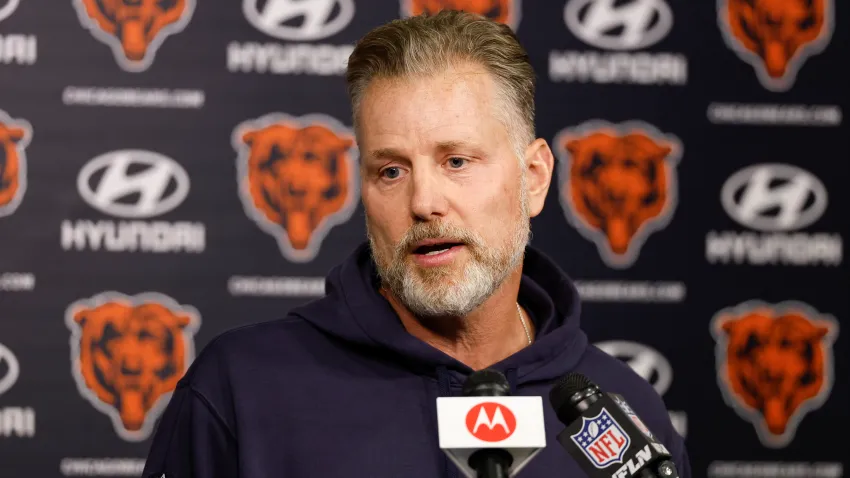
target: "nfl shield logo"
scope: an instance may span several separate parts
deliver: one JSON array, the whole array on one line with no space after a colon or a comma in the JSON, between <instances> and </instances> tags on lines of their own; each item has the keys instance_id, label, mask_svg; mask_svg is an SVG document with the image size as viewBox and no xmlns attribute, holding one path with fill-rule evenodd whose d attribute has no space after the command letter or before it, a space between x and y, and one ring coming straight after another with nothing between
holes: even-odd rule
<instances>
[{"instance_id":1,"label":"nfl shield logo","mask_svg":"<svg viewBox=\"0 0 850 478\"><path fill-rule=\"evenodd\" d=\"M579 432L571 436L572 441L579 447L595 467L602 469L614 463L621 463L624 455L630 445L630 438L604 407L595 417L591 418L582 417L582 427Z\"/></svg>"}]
</instances>

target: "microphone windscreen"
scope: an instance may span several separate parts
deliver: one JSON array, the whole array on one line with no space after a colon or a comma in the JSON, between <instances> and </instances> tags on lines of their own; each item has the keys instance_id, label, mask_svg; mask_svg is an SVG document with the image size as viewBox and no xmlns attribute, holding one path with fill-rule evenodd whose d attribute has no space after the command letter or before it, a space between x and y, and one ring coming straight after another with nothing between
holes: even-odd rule
<instances>
[{"instance_id":1,"label":"microphone windscreen","mask_svg":"<svg viewBox=\"0 0 850 478\"><path fill-rule=\"evenodd\" d=\"M559 416L567 414L573 407L572 399L574 395L585 390L599 388L583 374L576 372L572 372L561 377L550 390L549 396L550 402L553 408Z\"/></svg>"},{"instance_id":2,"label":"microphone windscreen","mask_svg":"<svg viewBox=\"0 0 850 478\"><path fill-rule=\"evenodd\" d=\"M508 381L504 374L496 370L488 369L473 372L463 384L462 393L463 396L506 396L510 395L510 386Z\"/></svg>"}]
</instances>

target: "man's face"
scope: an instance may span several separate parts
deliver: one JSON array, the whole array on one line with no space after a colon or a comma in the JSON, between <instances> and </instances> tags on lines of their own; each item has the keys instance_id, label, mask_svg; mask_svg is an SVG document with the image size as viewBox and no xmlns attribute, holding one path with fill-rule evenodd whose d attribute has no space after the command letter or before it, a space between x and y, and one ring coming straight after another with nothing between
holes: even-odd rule
<instances>
[{"instance_id":1,"label":"man's face","mask_svg":"<svg viewBox=\"0 0 850 478\"><path fill-rule=\"evenodd\" d=\"M361 193L366 212L368 234L376 264L384 285L412 312L419 317L464 316L487 299L520 263L529 234L529 218L523 170L505 127L495 114L500 104L496 95L498 86L482 68L470 65L453 69L434 76L397 80L376 80L368 88L361 104L359 145L363 161Z\"/></svg>"}]
</instances>

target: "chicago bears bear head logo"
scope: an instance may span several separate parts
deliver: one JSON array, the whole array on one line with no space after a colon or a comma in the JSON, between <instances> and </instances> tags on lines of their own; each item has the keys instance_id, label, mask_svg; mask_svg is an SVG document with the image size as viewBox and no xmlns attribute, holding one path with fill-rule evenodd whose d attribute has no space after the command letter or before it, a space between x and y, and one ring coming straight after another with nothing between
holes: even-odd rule
<instances>
[{"instance_id":1,"label":"chicago bears bear head logo","mask_svg":"<svg viewBox=\"0 0 850 478\"><path fill-rule=\"evenodd\" d=\"M200 316L194 308L180 305L164 295L149 293L130 297L113 292L106 292L95 297L72 304L66 311L66 325L71 329L72 373L81 394L99 410L109 416L118 435L128 441L140 441L148 438L154 429L155 422L164 409L174 389L194 359L194 335L200 325Z\"/></svg>"},{"instance_id":2,"label":"chicago bears bear head logo","mask_svg":"<svg viewBox=\"0 0 850 478\"><path fill-rule=\"evenodd\" d=\"M81 23L100 41L110 46L120 67L126 71L135 72L143 71L150 67L159 48L167 36L180 32L187 26L195 8L195 0L73 0Z\"/></svg>"},{"instance_id":3,"label":"chicago bears bear head logo","mask_svg":"<svg viewBox=\"0 0 850 478\"><path fill-rule=\"evenodd\" d=\"M614 125L600 121L591 121L575 128L562 129L553 142L561 163L559 173L560 199L568 221L587 238L595 242L602 258L610 267L625 268L635 263L644 242L652 232L663 228L669 221L677 204L677 166L682 150L681 144L674 136L661 134L652 126L637 121Z\"/></svg>"},{"instance_id":4,"label":"chicago bears bear head logo","mask_svg":"<svg viewBox=\"0 0 850 478\"><path fill-rule=\"evenodd\" d=\"M790 88L795 81L797 73L807 58L822 51L830 41L834 24L833 0L718 0L718 22L726 42L741 59L753 65L763 86L771 91L784 91Z\"/></svg>"},{"instance_id":5,"label":"chicago bears bear head logo","mask_svg":"<svg viewBox=\"0 0 850 478\"><path fill-rule=\"evenodd\" d=\"M293 262L311 261L318 253L322 241L332 227L348 220L353 212L358 194L355 139L353 132L334 119L323 115L312 115L296 118L281 114L274 114L238 125L234 130L233 145L239 154L237 164L240 195L247 214L265 231L276 238L283 255Z\"/></svg>"},{"instance_id":6,"label":"chicago bears bear head logo","mask_svg":"<svg viewBox=\"0 0 850 478\"><path fill-rule=\"evenodd\" d=\"M25 150L32 136L32 127L27 121L19 119L13 119L4 111L0 110L0 217L12 214L18 207L26 189L26 159Z\"/></svg>"},{"instance_id":7,"label":"chicago bears bear head logo","mask_svg":"<svg viewBox=\"0 0 850 478\"><path fill-rule=\"evenodd\" d=\"M753 423L763 445L777 448L785 446L792 441L798 425L807 413L820 407L829 394L833 380L832 349L838 330L838 325L834 318L818 313L807 305L789 302L775 305L750 302L733 309L721 311L712 321L711 330L717 343L716 356L719 385L727 402L742 417Z\"/></svg>"},{"instance_id":8,"label":"chicago bears bear head logo","mask_svg":"<svg viewBox=\"0 0 850 478\"><path fill-rule=\"evenodd\" d=\"M402 12L403 17L425 14L433 15L442 10L459 10L479 14L490 19L507 25L516 31L519 23L521 7L520 0L401 0Z\"/></svg>"}]
</instances>

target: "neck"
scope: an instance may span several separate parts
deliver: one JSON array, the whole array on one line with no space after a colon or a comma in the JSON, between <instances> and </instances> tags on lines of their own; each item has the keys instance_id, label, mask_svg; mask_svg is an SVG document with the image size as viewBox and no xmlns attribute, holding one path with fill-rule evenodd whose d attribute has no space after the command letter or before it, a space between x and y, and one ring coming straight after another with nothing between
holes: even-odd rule
<instances>
[{"instance_id":1,"label":"neck","mask_svg":"<svg viewBox=\"0 0 850 478\"><path fill-rule=\"evenodd\" d=\"M403 325L409 333L468 366L474 370L480 370L499 362L528 346L528 340L517 310L517 301L522 269L521 264L486 301L465 317L442 317L425 320L415 317L388 289L382 288L381 292L397 313ZM522 310L522 318L528 328L532 339L534 335L533 324L526 313Z\"/></svg>"}]
</instances>

